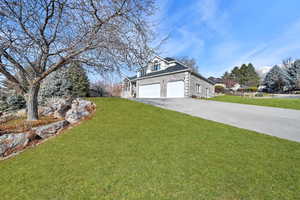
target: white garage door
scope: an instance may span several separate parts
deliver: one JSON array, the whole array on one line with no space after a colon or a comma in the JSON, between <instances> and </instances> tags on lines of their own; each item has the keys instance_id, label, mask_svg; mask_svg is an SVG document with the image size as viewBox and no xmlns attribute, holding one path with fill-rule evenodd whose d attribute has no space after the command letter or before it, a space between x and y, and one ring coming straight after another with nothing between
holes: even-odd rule
<instances>
[{"instance_id":1,"label":"white garage door","mask_svg":"<svg viewBox=\"0 0 300 200\"><path fill-rule=\"evenodd\" d=\"M184 97L184 81L176 81L172 82L168 82L167 87L167 97L170 98L179 98Z\"/></svg>"},{"instance_id":2,"label":"white garage door","mask_svg":"<svg viewBox=\"0 0 300 200\"><path fill-rule=\"evenodd\" d=\"M139 97L142 98L160 98L160 84L152 84L150 85L145 85L139 86Z\"/></svg>"}]
</instances>

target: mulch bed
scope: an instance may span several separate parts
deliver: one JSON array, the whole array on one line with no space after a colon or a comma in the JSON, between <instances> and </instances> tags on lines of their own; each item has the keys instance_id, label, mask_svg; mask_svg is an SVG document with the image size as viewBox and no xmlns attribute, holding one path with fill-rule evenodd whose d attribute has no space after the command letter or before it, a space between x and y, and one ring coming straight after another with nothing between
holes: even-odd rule
<instances>
[{"instance_id":1,"label":"mulch bed","mask_svg":"<svg viewBox=\"0 0 300 200\"><path fill-rule=\"evenodd\" d=\"M0 125L0 136L5 134L14 133L19 133L26 132L30 130L34 127L40 126L48 124L62 120L62 119L55 118L53 117L41 117L39 120L35 121L26 121L26 118L24 117L19 117L14 119L13 119L4 123Z\"/></svg>"}]
</instances>

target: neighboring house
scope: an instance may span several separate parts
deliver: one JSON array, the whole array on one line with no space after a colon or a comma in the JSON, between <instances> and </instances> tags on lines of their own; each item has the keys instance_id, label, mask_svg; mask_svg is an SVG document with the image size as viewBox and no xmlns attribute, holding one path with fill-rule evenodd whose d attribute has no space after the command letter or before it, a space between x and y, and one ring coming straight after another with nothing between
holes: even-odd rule
<instances>
[{"instance_id":1,"label":"neighboring house","mask_svg":"<svg viewBox=\"0 0 300 200\"><path fill-rule=\"evenodd\" d=\"M237 91L237 90L242 87L241 86L240 84L232 80L228 79L229 80L224 80L220 78L210 77L208 79L214 82L214 86L220 86L226 89L229 89L233 91Z\"/></svg>"},{"instance_id":2,"label":"neighboring house","mask_svg":"<svg viewBox=\"0 0 300 200\"><path fill-rule=\"evenodd\" d=\"M171 98L194 97L205 97L205 98L214 96L214 86L213 82L209 80L197 73L192 71L190 68L172 58L163 58L156 56L147 66L137 71L137 75L133 77L125 78L123 84L122 97L127 98L133 97L140 98Z\"/></svg>"},{"instance_id":3,"label":"neighboring house","mask_svg":"<svg viewBox=\"0 0 300 200\"><path fill-rule=\"evenodd\" d=\"M236 91L241 88L241 85L239 83L235 83L232 87L230 87L231 90Z\"/></svg>"},{"instance_id":4,"label":"neighboring house","mask_svg":"<svg viewBox=\"0 0 300 200\"><path fill-rule=\"evenodd\" d=\"M232 91L236 91L242 87L240 84L233 80L227 79L229 80L225 80L224 82L226 86L226 88L232 90Z\"/></svg>"},{"instance_id":5,"label":"neighboring house","mask_svg":"<svg viewBox=\"0 0 300 200\"><path fill-rule=\"evenodd\" d=\"M226 85L223 80L224 79L212 77L207 78L214 83L214 86L220 86L224 88L226 88Z\"/></svg>"}]
</instances>

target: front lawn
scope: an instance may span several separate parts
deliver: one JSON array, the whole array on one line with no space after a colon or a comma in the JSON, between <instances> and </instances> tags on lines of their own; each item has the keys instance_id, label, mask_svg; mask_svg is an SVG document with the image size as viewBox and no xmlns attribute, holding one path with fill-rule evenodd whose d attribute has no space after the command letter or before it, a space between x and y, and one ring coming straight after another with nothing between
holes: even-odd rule
<instances>
[{"instance_id":1,"label":"front lawn","mask_svg":"<svg viewBox=\"0 0 300 200\"><path fill-rule=\"evenodd\" d=\"M276 107L282 108L295 109L300 110L300 99L294 99L274 98L258 98L260 97L254 98L250 97L232 96L227 95L223 96L219 96L208 99L211 100L226 102L237 103L246 104L263 106Z\"/></svg>"},{"instance_id":2,"label":"front lawn","mask_svg":"<svg viewBox=\"0 0 300 200\"><path fill-rule=\"evenodd\" d=\"M29 149L16 157L0 162L0 200L29 199L98 199L171 199L214 199L227 200L240 199L275 200L296 199L300 197L300 144L217 123L175 112L127 100L107 98L93 99L97 106L97 110L93 118L35 148Z\"/></svg>"}]
</instances>

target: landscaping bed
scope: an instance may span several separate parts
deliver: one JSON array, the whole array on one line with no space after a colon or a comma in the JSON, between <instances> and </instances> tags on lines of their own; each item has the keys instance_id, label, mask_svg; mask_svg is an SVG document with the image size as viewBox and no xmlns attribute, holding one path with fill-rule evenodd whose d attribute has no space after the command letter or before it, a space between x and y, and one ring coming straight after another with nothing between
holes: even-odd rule
<instances>
[{"instance_id":1,"label":"landscaping bed","mask_svg":"<svg viewBox=\"0 0 300 200\"><path fill-rule=\"evenodd\" d=\"M63 119L55 118L52 116L41 116L39 120L33 121L28 121L27 122L26 117L17 117L4 123L0 124L0 136L5 134L14 133L19 133L28 131L35 127L36 127L48 124L62 120Z\"/></svg>"},{"instance_id":2,"label":"landscaping bed","mask_svg":"<svg viewBox=\"0 0 300 200\"><path fill-rule=\"evenodd\" d=\"M57 101L46 107L40 108L40 116L39 120L33 121L27 121L24 115L26 114L22 110L14 113L8 113L1 117L0 132L0 158L6 158L19 152L28 147L39 143L49 137L57 135L59 133L70 125L75 124L86 118L95 110L95 106L92 102L84 100L78 99L71 100L63 99L57 99ZM23 116L17 113L23 113Z\"/></svg>"}]
</instances>

